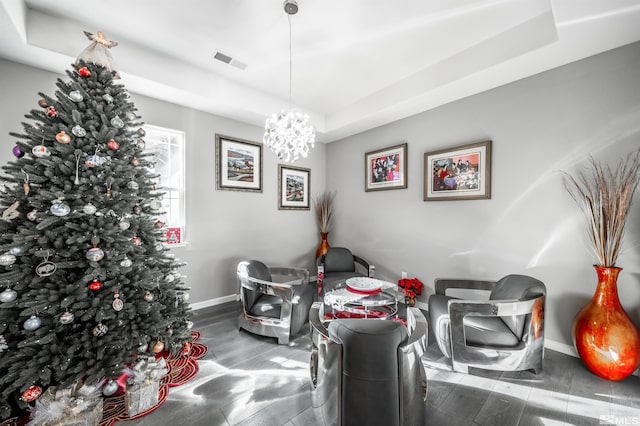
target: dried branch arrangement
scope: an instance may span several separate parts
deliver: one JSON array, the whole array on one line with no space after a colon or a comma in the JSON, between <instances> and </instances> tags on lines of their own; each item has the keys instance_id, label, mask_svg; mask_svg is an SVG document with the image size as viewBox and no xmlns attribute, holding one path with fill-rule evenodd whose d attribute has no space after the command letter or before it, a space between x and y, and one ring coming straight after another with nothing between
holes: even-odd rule
<instances>
[{"instance_id":1,"label":"dried branch arrangement","mask_svg":"<svg viewBox=\"0 0 640 426\"><path fill-rule=\"evenodd\" d=\"M590 157L590 173L579 172L576 178L565 172L564 186L582 211L587 221L589 237L598 262L598 266L609 267L615 267L623 239L625 223L632 201L634 193L640 180L640 150L630 155L613 170L609 165L603 165Z\"/></svg>"},{"instance_id":2,"label":"dried branch arrangement","mask_svg":"<svg viewBox=\"0 0 640 426\"><path fill-rule=\"evenodd\" d=\"M328 233L332 225L332 219L333 211L332 211L335 194L330 192L324 192L321 196L317 197L314 203L315 207L316 219L321 233Z\"/></svg>"}]
</instances>

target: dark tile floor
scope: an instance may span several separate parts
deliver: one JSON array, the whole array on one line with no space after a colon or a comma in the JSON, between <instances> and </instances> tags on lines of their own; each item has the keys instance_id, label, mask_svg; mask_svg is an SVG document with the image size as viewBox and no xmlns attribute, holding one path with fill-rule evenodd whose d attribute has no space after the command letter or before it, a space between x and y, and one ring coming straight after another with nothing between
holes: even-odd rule
<instances>
[{"instance_id":1,"label":"dark tile floor","mask_svg":"<svg viewBox=\"0 0 640 426\"><path fill-rule=\"evenodd\" d=\"M273 339L263 338L237 330L238 303L229 303L225 305L198 310L194 318L194 329L202 333L200 342L208 346L208 354L199 362L200 372L194 380L182 386L171 389L168 401L152 414L138 420L120 423L124 425L185 425L228 426L232 425L297 426L318 426L311 404L308 363L310 350L310 339L308 333L298 337L288 346L278 346ZM640 380L635 375L622 382L611 382L600 379L586 370L578 359L547 349L543 372L537 376L529 372L503 373L471 369L469 374L461 374L435 368L428 368L427 425L484 425L488 426L515 425L589 425L612 424L625 425L640 424ZM425 358L438 363L439 353L431 344Z\"/></svg>"}]
</instances>

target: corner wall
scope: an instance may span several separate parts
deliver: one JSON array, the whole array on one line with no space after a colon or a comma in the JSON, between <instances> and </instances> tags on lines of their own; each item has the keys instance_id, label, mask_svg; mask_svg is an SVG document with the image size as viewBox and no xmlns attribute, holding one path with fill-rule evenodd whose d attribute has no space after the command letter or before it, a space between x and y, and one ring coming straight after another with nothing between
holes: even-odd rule
<instances>
[{"instance_id":1,"label":"corner wall","mask_svg":"<svg viewBox=\"0 0 640 426\"><path fill-rule=\"evenodd\" d=\"M336 221L328 242L334 246L345 246L375 264L378 276L395 282L403 271L422 280L428 287L418 301L426 304L436 277L470 277L496 279L511 273L527 274L539 278L547 285L546 338L568 348L572 346L571 323L574 315L594 293L596 279L583 216L563 188L561 170L573 172L587 165L587 156L612 164L640 146L640 43L635 43L440 107L330 144L327 148L327 189L336 191ZM488 200L462 201L423 201L423 156L426 152L484 140L492 140L492 198ZM364 153L403 142L408 142L408 189L364 192ZM640 324L640 194L636 193L618 266L624 268L619 280L619 292L622 303L636 324Z\"/></svg>"}]
</instances>

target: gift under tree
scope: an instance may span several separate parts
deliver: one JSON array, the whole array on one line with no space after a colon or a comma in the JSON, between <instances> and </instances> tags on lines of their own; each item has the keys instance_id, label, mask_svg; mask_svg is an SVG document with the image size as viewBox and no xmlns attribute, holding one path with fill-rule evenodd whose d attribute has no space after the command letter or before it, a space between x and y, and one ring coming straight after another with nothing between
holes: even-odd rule
<instances>
[{"instance_id":1,"label":"gift under tree","mask_svg":"<svg viewBox=\"0 0 640 426\"><path fill-rule=\"evenodd\" d=\"M158 187L158 175L153 173L154 157L145 153L142 124L124 86L113 82L119 77L113 66L109 49L117 44L106 39L103 34L85 33L93 41L67 72L67 78L58 80L55 95L39 94L38 106L27 115L22 134L15 134L14 160L5 165L0 198L0 418L7 418L49 387L66 388L83 379L88 382L118 376L136 357L166 351L178 351L191 339L187 290L177 269L181 266L164 247L164 230L160 221L162 192Z\"/></svg>"}]
</instances>

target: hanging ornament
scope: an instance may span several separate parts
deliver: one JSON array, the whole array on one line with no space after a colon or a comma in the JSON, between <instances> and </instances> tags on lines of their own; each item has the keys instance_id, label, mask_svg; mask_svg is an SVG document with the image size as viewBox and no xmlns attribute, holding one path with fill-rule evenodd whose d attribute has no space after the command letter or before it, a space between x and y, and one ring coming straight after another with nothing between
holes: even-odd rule
<instances>
[{"instance_id":1,"label":"hanging ornament","mask_svg":"<svg viewBox=\"0 0 640 426\"><path fill-rule=\"evenodd\" d=\"M110 396L116 393L116 392L119 388L119 386L117 382L111 379L106 382L102 388L102 394L105 396Z\"/></svg>"},{"instance_id":2,"label":"hanging ornament","mask_svg":"<svg viewBox=\"0 0 640 426\"><path fill-rule=\"evenodd\" d=\"M138 190L139 188L139 187L138 183L132 180L127 183L127 187L132 190Z\"/></svg>"},{"instance_id":3,"label":"hanging ornament","mask_svg":"<svg viewBox=\"0 0 640 426\"><path fill-rule=\"evenodd\" d=\"M146 135L146 131L142 128L138 128L136 132L137 132L137 133L140 137L144 137Z\"/></svg>"},{"instance_id":4,"label":"hanging ornament","mask_svg":"<svg viewBox=\"0 0 640 426\"><path fill-rule=\"evenodd\" d=\"M103 284L99 281L97 280L95 280L89 284L88 287L91 291L98 291L102 289L103 288Z\"/></svg>"},{"instance_id":5,"label":"hanging ornament","mask_svg":"<svg viewBox=\"0 0 640 426\"><path fill-rule=\"evenodd\" d=\"M184 355L188 355L191 351L191 347L192 347L190 342L185 342L182 349L182 354Z\"/></svg>"},{"instance_id":6,"label":"hanging ornament","mask_svg":"<svg viewBox=\"0 0 640 426\"><path fill-rule=\"evenodd\" d=\"M138 166L140 163L137 157L133 157L131 160L131 165L136 166Z\"/></svg>"},{"instance_id":7,"label":"hanging ornament","mask_svg":"<svg viewBox=\"0 0 640 426\"><path fill-rule=\"evenodd\" d=\"M164 224L161 220L157 220L155 223L155 227L161 229L164 225Z\"/></svg>"},{"instance_id":8,"label":"hanging ornament","mask_svg":"<svg viewBox=\"0 0 640 426\"><path fill-rule=\"evenodd\" d=\"M155 250L159 252L164 250L164 246L162 242L157 242L155 245Z\"/></svg>"},{"instance_id":9,"label":"hanging ornament","mask_svg":"<svg viewBox=\"0 0 640 426\"><path fill-rule=\"evenodd\" d=\"M144 353L148 351L148 344L143 342L143 344L142 342L138 348L139 352L140 352Z\"/></svg>"},{"instance_id":10,"label":"hanging ornament","mask_svg":"<svg viewBox=\"0 0 640 426\"><path fill-rule=\"evenodd\" d=\"M153 347L153 352L157 354L163 351L165 346L163 342L159 341L155 343Z\"/></svg>"},{"instance_id":11,"label":"hanging ornament","mask_svg":"<svg viewBox=\"0 0 640 426\"><path fill-rule=\"evenodd\" d=\"M108 149L115 151L119 148L119 144L114 140L112 139L108 141L106 145L107 145Z\"/></svg>"},{"instance_id":12,"label":"hanging ornament","mask_svg":"<svg viewBox=\"0 0 640 426\"><path fill-rule=\"evenodd\" d=\"M127 111L125 114L128 119L132 121L140 117L138 117L131 111Z\"/></svg>"},{"instance_id":13,"label":"hanging ornament","mask_svg":"<svg viewBox=\"0 0 640 426\"><path fill-rule=\"evenodd\" d=\"M107 199L111 199L111 193L112 181L110 180L105 183L106 189L106 197Z\"/></svg>"},{"instance_id":14,"label":"hanging ornament","mask_svg":"<svg viewBox=\"0 0 640 426\"><path fill-rule=\"evenodd\" d=\"M0 335L0 353L2 353L4 351L10 347L7 344L5 337L2 335Z\"/></svg>"},{"instance_id":15,"label":"hanging ornament","mask_svg":"<svg viewBox=\"0 0 640 426\"><path fill-rule=\"evenodd\" d=\"M76 160L76 164L75 177L74 184L76 185L80 184L79 175L79 165L80 159L83 153L80 149L76 149L74 153L74 156Z\"/></svg>"},{"instance_id":16,"label":"hanging ornament","mask_svg":"<svg viewBox=\"0 0 640 426\"><path fill-rule=\"evenodd\" d=\"M72 129L72 133L76 136L78 137L82 137L86 136L87 133L85 129L79 125L75 125Z\"/></svg>"},{"instance_id":17,"label":"hanging ornament","mask_svg":"<svg viewBox=\"0 0 640 426\"><path fill-rule=\"evenodd\" d=\"M18 211L19 205L19 201L17 201L13 203L13 204L3 211L2 217L5 221L9 221L16 218L20 216L20 212Z\"/></svg>"},{"instance_id":18,"label":"hanging ornament","mask_svg":"<svg viewBox=\"0 0 640 426\"><path fill-rule=\"evenodd\" d=\"M7 288L1 293L0 294L0 302L6 303L14 301L17 297L17 292L9 288Z\"/></svg>"},{"instance_id":19,"label":"hanging ornament","mask_svg":"<svg viewBox=\"0 0 640 426\"><path fill-rule=\"evenodd\" d=\"M133 237L131 240L134 246L141 246L142 244L141 239L138 237Z\"/></svg>"},{"instance_id":20,"label":"hanging ornament","mask_svg":"<svg viewBox=\"0 0 640 426\"><path fill-rule=\"evenodd\" d=\"M66 144L70 143L71 139L71 138L66 132L62 131L56 135L56 141L62 144Z\"/></svg>"},{"instance_id":21,"label":"hanging ornament","mask_svg":"<svg viewBox=\"0 0 640 426\"><path fill-rule=\"evenodd\" d=\"M51 276L56 271L57 267L54 263L48 260L49 254L48 249L43 256L44 260L36 267L36 274L41 277Z\"/></svg>"},{"instance_id":22,"label":"hanging ornament","mask_svg":"<svg viewBox=\"0 0 640 426\"><path fill-rule=\"evenodd\" d=\"M61 217L69 214L71 210L69 205L68 205L60 200L55 200L51 207L50 206L50 211L53 215Z\"/></svg>"},{"instance_id":23,"label":"hanging ornament","mask_svg":"<svg viewBox=\"0 0 640 426\"><path fill-rule=\"evenodd\" d=\"M24 152L21 150L20 146L16 145L12 148L12 152L13 154L16 158L20 158L24 156Z\"/></svg>"},{"instance_id":24,"label":"hanging ornament","mask_svg":"<svg viewBox=\"0 0 640 426\"><path fill-rule=\"evenodd\" d=\"M72 313L67 311L62 314L59 319L59 322L64 325L70 324L74 319L74 314Z\"/></svg>"},{"instance_id":25,"label":"hanging ornament","mask_svg":"<svg viewBox=\"0 0 640 426\"><path fill-rule=\"evenodd\" d=\"M109 104L111 104L112 103L114 99L113 98L110 94L105 94L101 97Z\"/></svg>"},{"instance_id":26,"label":"hanging ornament","mask_svg":"<svg viewBox=\"0 0 640 426\"><path fill-rule=\"evenodd\" d=\"M101 323L99 323L95 328L94 326L93 332L92 330L94 336L99 337L104 336L108 331L108 327L105 325Z\"/></svg>"},{"instance_id":27,"label":"hanging ornament","mask_svg":"<svg viewBox=\"0 0 640 426\"><path fill-rule=\"evenodd\" d=\"M112 302L112 306L114 310L118 312L122 310L124 306L124 304L122 300L120 298L118 290L116 290L114 296L114 301Z\"/></svg>"},{"instance_id":28,"label":"hanging ornament","mask_svg":"<svg viewBox=\"0 0 640 426\"><path fill-rule=\"evenodd\" d=\"M123 127L124 126L124 122L123 121L120 117L116 115L116 116L112 118L110 122L112 126L113 126L118 129Z\"/></svg>"},{"instance_id":29,"label":"hanging ornament","mask_svg":"<svg viewBox=\"0 0 640 426\"><path fill-rule=\"evenodd\" d=\"M40 318L35 315L31 315L25 322L24 320L23 327L24 329L29 331L33 331L37 329L41 326L42 322Z\"/></svg>"},{"instance_id":30,"label":"hanging ornament","mask_svg":"<svg viewBox=\"0 0 640 426\"><path fill-rule=\"evenodd\" d=\"M35 386L32 386L22 393L21 398L23 401L29 403L34 401L39 398L42 393L42 388L39 386L33 385Z\"/></svg>"},{"instance_id":31,"label":"hanging ornament","mask_svg":"<svg viewBox=\"0 0 640 426\"><path fill-rule=\"evenodd\" d=\"M13 255L9 253L5 253L5 254L0 255L0 266L9 266L15 263L16 259L17 258Z\"/></svg>"},{"instance_id":32,"label":"hanging ornament","mask_svg":"<svg viewBox=\"0 0 640 426\"><path fill-rule=\"evenodd\" d=\"M91 74L90 70L86 67L81 67L78 71L79 75L83 77L87 78L91 76Z\"/></svg>"},{"instance_id":33,"label":"hanging ornament","mask_svg":"<svg viewBox=\"0 0 640 426\"><path fill-rule=\"evenodd\" d=\"M71 91L68 96L72 101L77 103L83 101L83 99L84 99L82 94L80 91L74 90L75 91Z\"/></svg>"},{"instance_id":34,"label":"hanging ornament","mask_svg":"<svg viewBox=\"0 0 640 426\"><path fill-rule=\"evenodd\" d=\"M86 258L90 261L98 262L99 261L103 259L105 254L103 250L99 248L94 246L94 247L88 250L86 254Z\"/></svg>"},{"instance_id":35,"label":"hanging ornament","mask_svg":"<svg viewBox=\"0 0 640 426\"><path fill-rule=\"evenodd\" d=\"M12 247L9 251L9 253L15 256L19 256L23 254L24 252L24 247L16 246L17 247Z\"/></svg>"},{"instance_id":36,"label":"hanging ornament","mask_svg":"<svg viewBox=\"0 0 640 426\"><path fill-rule=\"evenodd\" d=\"M90 156L89 155L85 161L85 165L90 168L97 167L95 166L100 166L108 161L109 160L96 154L93 155Z\"/></svg>"},{"instance_id":37,"label":"hanging ornament","mask_svg":"<svg viewBox=\"0 0 640 426\"><path fill-rule=\"evenodd\" d=\"M32 210L26 214L27 219L31 221L35 221L37 218L37 212L36 210Z\"/></svg>"},{"instance_id":38,"label":"hanging ornament","mask_svg":"<svg viewBox=\"0 0 640 426\"><path fill-rule=\"evenodd\" d=\"M46 110L46 115L51 118L55 118L58 117L58 113L56 109L52 106L49 106Z\"/></svg>"},{"instance_id":39,"label":"hanging ornament","mask_svg":"<svg viewBox=\"0 0 640 426\"><path fill-rule=\"evenodd\" d=\"M83 208L83 212L86 214L90 215L94 214L97 210L96 206L90 203L87 203Z\"/></svg>"},{"instance_id":40,"label":"hanging ornament","mask_svg":"<svg viewBox=\"0 0 640 426\"><path fill-rule=\"evenodd\" d=\"M32 148L32 153L34 156L39 158L48 157L52 154L51 153L46 146L42 145L37 145Z\"/></svg>"},{"instance_id":41,"label":"hanging ornament","mask_svg":"<svg viewBox=\"0 0 640 426\"><path fill-rule=\"evenodd\" d=\"M191 321L187 321L186 323L187 329L191 329L193 327L194 323Z\"/></svg>"},{"instance_id":42,"label":"hanging ornament","mask_svg":"<svg viewBox=\"0 0 640 426\"><path fill-rule=\"evenodd\" d=\"M124 218L120 220L119 224L119 228L122 230L127 230L130 226L130 222Z\"/></svg>"},{"instance_id":43,"label":"hanging ornament","mask_svg":"<svg viewBox=\"0 0 640 426\"><path fill-rule=\"evenodd\" d=\"M149 291L147 291L144 296L144 300L148 302L152 302L153 301L155 297L153 293Z\"/></svg>"},{"instance_id":44,"label":"hanging ornament","mask_svg":"<svg viewBox=\"0 0 640 426\"><path fill-rule=\"evenodd\" d=\"M29 194L30 190L29 181L29 177L28 172L27 174L23 168L22 172L26 175L25 176L23 184L23 189L25 193L25 197L26 196Z\"/></svg>"},{"instance_id":45,"label":"hanging ornament","mask_svg":"<svg viewBox=\"0 0 640 426\"><path fill-rule=\"evenodd\" d=\"M120 262L120 266L127 268L132 266L132 262L129 258L125 256L125 258Z\"/></svg>"},{"instance_id":46,"label":"hanging ornament","mask_svg":"<svg viewBox=\"0 0 640 426\"><path fill-rule=\"evenodd\" d=\"M42 108L47 108L48 106L48 105L47 101L43 98L42 98L38 100L38 105Z\"/></svg>"},{"instance_id":47,"label":"hanging ornament","mask_svg":"<svg viewBox=\"0 0 640 426\"><path fill-rule=\"evenodd\" d=\"M173 282L175 279L174 275L173 274L169 274L165 277L165 281L169 283Z\"/></svg>"},{"instance_id":48,"label":"hanging ornament","mask_svg":"<svg viewBox=\"0 0 640 426\"><path fill-rule=\"evenodd\" d=\"M142 210L142 209L140 205L135 205L133 208L133 213L137 214L141 214Z\"/></svg>"}]
</instances>

